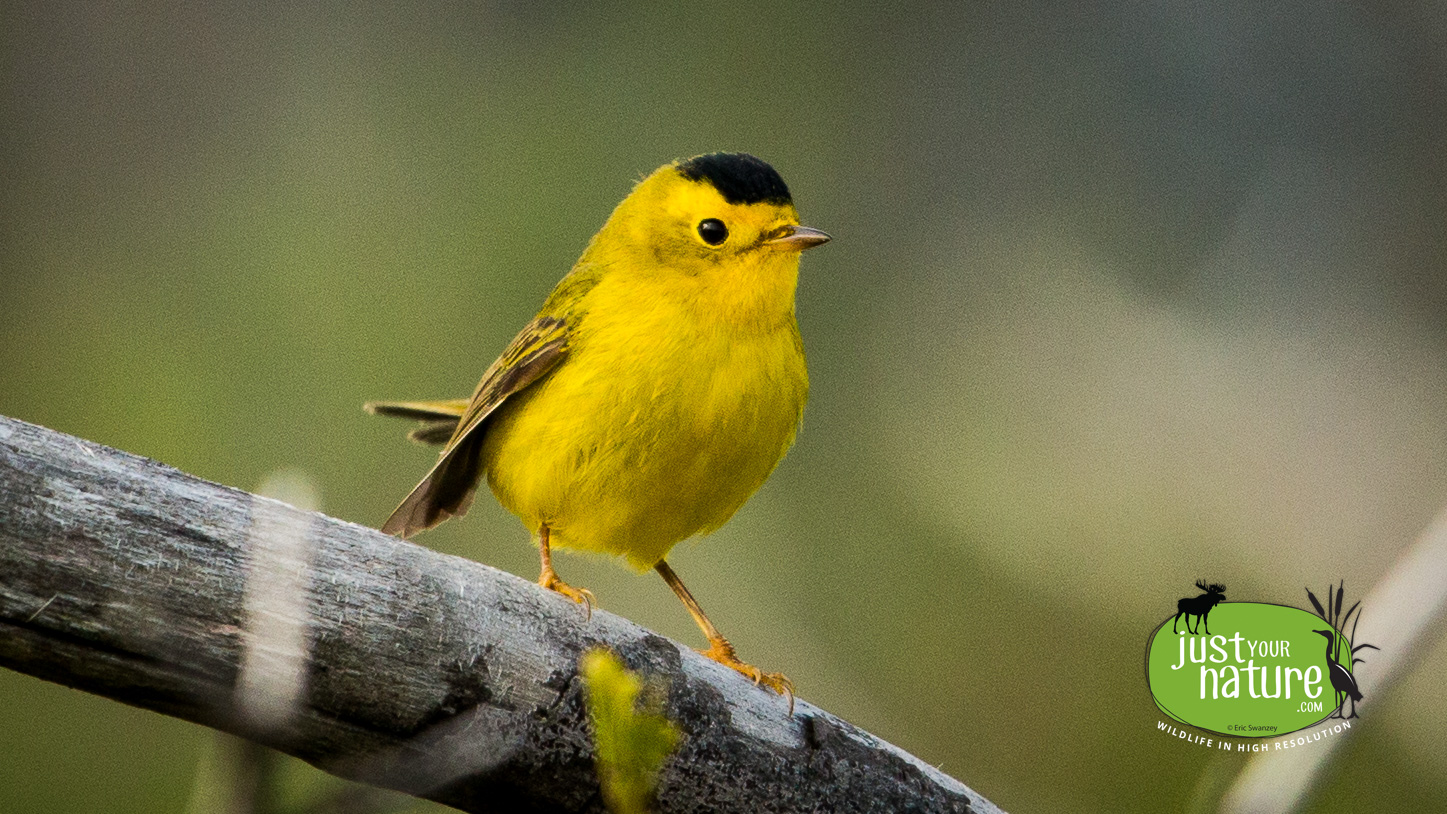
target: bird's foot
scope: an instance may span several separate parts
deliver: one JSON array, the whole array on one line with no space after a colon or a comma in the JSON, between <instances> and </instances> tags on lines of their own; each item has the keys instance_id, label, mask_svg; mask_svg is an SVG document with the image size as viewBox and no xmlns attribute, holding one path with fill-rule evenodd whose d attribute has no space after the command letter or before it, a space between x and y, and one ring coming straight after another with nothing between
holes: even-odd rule
<instances>
[{"instance_id":1,"label":"bird's foot","mask_svg":"<svg viewBox=\"0 0 1447 814\"><path fill-rule=\"evenodd\" d=\"M586 618L591 619L591 610L595 601L593 593L586 589L575 588L562 581L551 568L545 568L538 579L538 584L543 587L556 592L584 606Z\"/></svg>"},{"instance_id":2,"label":"bird's foot","mask_svg":"<svg viewBox=\"0 0 1447 814\"><path fill-rule=\"evenodd\" d=\"M793 715L794 703L794 686L791 680L781 673L768 673L754 666L741 661L730 643L720 638L712 641L709 650L698 650L701 654L744 675L756 685L762 686L788 698L789 714Z\"/></svg>"}]
</instances>

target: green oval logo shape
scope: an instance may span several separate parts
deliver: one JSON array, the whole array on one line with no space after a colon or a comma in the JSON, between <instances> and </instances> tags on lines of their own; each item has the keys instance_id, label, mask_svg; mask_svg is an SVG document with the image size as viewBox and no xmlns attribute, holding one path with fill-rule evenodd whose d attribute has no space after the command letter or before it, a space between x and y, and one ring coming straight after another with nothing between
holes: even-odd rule
<instances>
[{"instance_id":1,"label":"green oval logo shape","mask_svg":"<svg viewBox=\"0 0 1447 814\"><path fill-rule=\"evenodd\" d=\"M1209 613L1208 626L1198 624L1192 633L1188 618L1178 616L1165 619L1150 638L1145 658L1148 687L1158 707L1172 719L1207 731L1233 737L1272 737L1307 728L1324 720L1339 708L1340 698L1330 679L1331 666L1343 652L1351 653L1346 641L1325 620L1304 610L1280 605L1246 602L1222 602ZM1348 654L1342 667L1352 661Z\"/></svg>"}]
</instances>

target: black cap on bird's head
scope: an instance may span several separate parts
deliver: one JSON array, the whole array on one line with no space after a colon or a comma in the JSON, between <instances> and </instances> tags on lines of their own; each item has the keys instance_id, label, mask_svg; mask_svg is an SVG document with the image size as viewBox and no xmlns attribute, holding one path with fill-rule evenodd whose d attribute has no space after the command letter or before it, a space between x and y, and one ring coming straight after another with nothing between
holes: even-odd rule
<instances>
[{"instance_id":1,"label":"black cap on bird's head","mask_svg":"<svg viewBox=\"0 0 1447 814\"><path fill-rule=\"evenodd\" d=\"M774 168L764 161L749 154L717 152L698 156L680 161L676 166L681 175L695 181L707 180L730 204L769 203L779 205L792 204L792 198L786 184Z\"/></svg>"}]
</instances>

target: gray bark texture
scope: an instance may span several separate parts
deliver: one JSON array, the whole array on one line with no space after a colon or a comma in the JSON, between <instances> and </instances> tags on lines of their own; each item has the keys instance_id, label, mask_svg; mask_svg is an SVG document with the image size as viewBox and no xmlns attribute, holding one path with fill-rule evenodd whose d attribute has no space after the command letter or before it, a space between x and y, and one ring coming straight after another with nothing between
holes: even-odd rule
<instances>
[{"instance_id":1,"label":"gray bark texture","mask_svg":"<svg viewBox=\"0 0 1447 814\"><path fill-rule=\"evenodd\" d=\"M996 806L924 762L801 700L790 717L786 701L683 646L601 610L587 619L579 606L514 575L397 540L379 532L190 476L158 463L0 415L0 666L250 738L345 778L402 791L472 812L603 812L578 667L580 656L595 645L613 649L629 667L666 687L664 711L683 734L661 777L656 808L663 812L996 812Z\"/></svg>"}]
</instances>

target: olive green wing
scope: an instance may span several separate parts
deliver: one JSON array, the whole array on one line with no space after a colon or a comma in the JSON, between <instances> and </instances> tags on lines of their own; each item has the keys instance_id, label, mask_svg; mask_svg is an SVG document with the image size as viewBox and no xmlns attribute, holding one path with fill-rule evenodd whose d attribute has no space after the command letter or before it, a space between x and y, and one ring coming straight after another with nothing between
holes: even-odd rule
<instances>
[{"instance_id":1,"label":"olive green wing","mask_svg":"<svg viewBox=\"0 0 1447 814\"><path fill-rule=\"evenodd\" d=\"M523 329L484 374L473 395L456 421L456 426L434 466L381 527L382 532L405 537L436 526L450 517L465 514L471 503L481 474L480 451L487 419L510 396L525 389L548 373L563 359L568 349L569 333L567 323L559 317L539 316ZM374 412L418 418L435 424L441 420L453 420L447 414L437 415L437 410L448 402L406 402L378 405Z\"/></svg>"}]
</instances>

